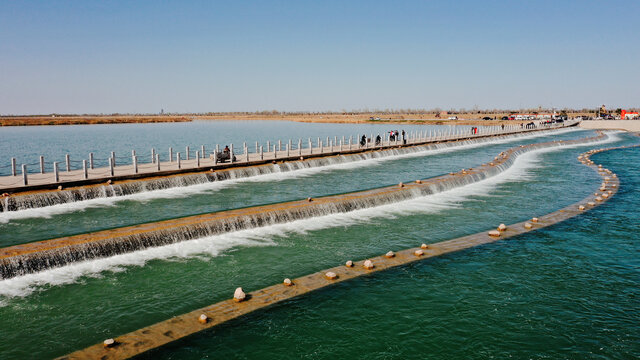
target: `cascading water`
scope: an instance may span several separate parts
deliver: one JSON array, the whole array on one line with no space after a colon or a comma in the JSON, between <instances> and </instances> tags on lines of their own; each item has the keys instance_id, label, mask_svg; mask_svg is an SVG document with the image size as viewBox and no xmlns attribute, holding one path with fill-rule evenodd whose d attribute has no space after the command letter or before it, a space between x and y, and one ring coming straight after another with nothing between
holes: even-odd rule
<instances>
[{"instance_id":1,"label":"cascading water","mask_svg":"<svg viewBox=\"0 0 640 360\"><path fill-rule=\"evenodd\" d=\"M338 156L310 159L303 161L294 161L209 172L132 181L117 184L88 186L58 191L54 191L5 197L4 201L0 202L0 213L33 209L103 198L112 198L179 187L185 187L229 180L248 178L270 174L291 172L305 169L318 168L367 160L426 154L434 151L457 148L461 148L504 140L510 140L535 136L540 136L540 134L522 134L497 137L473 139L460 141L390 149Z\"/></svg>"},{"instance_id":2,"label":"cascading water","mask_svg":"<svg viewBox=\"0 0 640 360\"><path fill-rule=\"evenodd\" d=\"M383 188L348 194L332 196L309 202L301 201L195 216L186 218L111 230L1 249L0 256L0 278L5 279L35 272L79 261L108 256L224 233L282 223L379 206L441 192L454 188L477 182L496 175L508 169L519 155L528 151L562 145L587 143L599 140L600 136L591 138L569 141L544 143L510 149L507 153L497 159L493 166L482 165L481 169L462 174L442 176L423 183L404 187ZM34 251L24 251L25 247L33 246Z\"/></svg>"}]
</instances>

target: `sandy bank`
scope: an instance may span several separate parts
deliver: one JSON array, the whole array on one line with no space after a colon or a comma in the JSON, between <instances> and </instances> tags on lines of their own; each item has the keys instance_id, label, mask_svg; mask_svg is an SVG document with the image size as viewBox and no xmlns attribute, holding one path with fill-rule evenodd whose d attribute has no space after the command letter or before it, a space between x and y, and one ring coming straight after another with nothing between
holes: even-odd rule
<instances>
[{"instance_id":1,"label":"sandy bank","mask_svg":"<svg viewBox=\"0 0 640 360\"><path fill-rule=\"evenodd\" d=\"M579 126L582 128L588 129L623 130L631 132L640 132L640 120L588 120L586 121L582 121Z\"/></svg>"}]
</instances>

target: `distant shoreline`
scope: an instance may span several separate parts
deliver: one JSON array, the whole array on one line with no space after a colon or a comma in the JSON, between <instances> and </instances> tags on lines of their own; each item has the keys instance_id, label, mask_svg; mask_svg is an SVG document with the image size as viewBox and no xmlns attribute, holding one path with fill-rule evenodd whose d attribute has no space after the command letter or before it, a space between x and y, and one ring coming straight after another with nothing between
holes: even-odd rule
<instances>
[{"instance_id":1,"label":"distant shoreline","mask_svg":"<svg viewBox=\"0 0 640 360\"><path fill-rule=\"evenodd\" d=\"M386 114L367 113L351 114L267 114L260 113L240 114L235 113L207 115L199 115L193 116L193 120L230 121L273 120L316 123L372 124L393 124L416 125L455 125L492 126L504 124L524 123L537 120L524 121L504 120L499 120L504 116L511 114L506 112L504 113L462 113L446 115L448 117L438 117L433 113L408 113ZM593 116L593 114L583 113L569 113L569 117L584 116ZM482 120L483 117L491 117L493 120ZM457 120L447 118L457 116Z\"/></svg>"},{"instance_id":2,"label":"distant shoreline","mask_svg":"<svg viewBox=\"0 0 640 360\"><path fill-rule=\"evenodd\" d=\"M147 115L101 116L83 116L79 115L77 116L5 116L0 117L0 126L32 126L55 125L82 125L105 124L145 123L178 122L188 122L193 120L188 116L151 116Z\"/></svg>"},{"instance_id":3,"label":"distant shoreline","mask_svg":"<svg viewBox=\"0 0 640 360\"><path fill-rule=\"evenodd\" d=\"M483 113L460 113L440 117L433 113L408 113L386 114L366 113L344 114L298 114L280 113L276 114L254 113L223 113L208 115L185 114L181 115L75 115L53 116L0 116L0 126L23 126L101 124L148 123L175 122L189 122L195 120L234 121L272 120L317 123L373 124L438 125L467 125L480 126L485 125L490 126L528 122L530 121L499 120L504 116L510 115L506 112L489 114ZM586 113L568 113L570 117L593 115ZM485 117L489 117L493 120L481 120ZM450 116L458 119L449 119Z\"/></svg>"}]
</instances>

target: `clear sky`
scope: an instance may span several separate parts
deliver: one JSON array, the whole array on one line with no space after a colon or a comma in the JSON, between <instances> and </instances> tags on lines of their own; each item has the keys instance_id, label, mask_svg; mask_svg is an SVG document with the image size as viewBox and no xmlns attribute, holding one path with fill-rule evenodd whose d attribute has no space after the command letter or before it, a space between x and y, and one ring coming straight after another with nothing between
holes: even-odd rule
<instances>
[{"instance_id":1,"label":"clear sky","mask_svg":"<svg viewBox=\"0 0 640 360\"><path fill-rule=\"evenodd\" d=\"M513 1L128 1L20 1L0 0L0 114L94 113L181 112L282 110L287 111L392 108L446 108L594 107L603 103L610 107L640 107L640 0Z\"/></svg>"}]
</instances>

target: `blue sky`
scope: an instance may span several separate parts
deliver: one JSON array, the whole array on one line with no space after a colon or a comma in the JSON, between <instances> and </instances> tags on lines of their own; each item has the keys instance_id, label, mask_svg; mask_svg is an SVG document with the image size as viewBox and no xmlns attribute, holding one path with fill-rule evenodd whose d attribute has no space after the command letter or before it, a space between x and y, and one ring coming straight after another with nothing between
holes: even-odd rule
<instances>
[{"instance_id":1,"label":"blue sky","mask_svg":"<svg viewBox=\"0 0 640 360\"><path fill-rule=\"evenodd\" d=\"M310 111L375 108L446 108L594 107L603 103L611 107L640 107L640 1L189 1L0 1L0 114L160 112L251 111L265 110Z\"/></svg>"}]
</instances>

